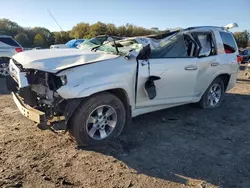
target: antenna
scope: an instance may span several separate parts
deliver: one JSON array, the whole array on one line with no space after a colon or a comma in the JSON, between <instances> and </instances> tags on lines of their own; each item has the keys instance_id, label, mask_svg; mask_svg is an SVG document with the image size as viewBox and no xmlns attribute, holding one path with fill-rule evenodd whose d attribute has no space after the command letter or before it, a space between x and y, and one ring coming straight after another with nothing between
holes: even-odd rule
<instances>
[{"instance_id":1,"label":"antenna","mask_svg":"<svg viewBox=\"0 0 250 188\"><path fill-rule=\"evenodd\" d=\"M47 10L48 12L52 18L54 20L61 30L62 31L63 31L62 27L61 27L54 17L48 9Z\"/></svg>"}]
</instances>

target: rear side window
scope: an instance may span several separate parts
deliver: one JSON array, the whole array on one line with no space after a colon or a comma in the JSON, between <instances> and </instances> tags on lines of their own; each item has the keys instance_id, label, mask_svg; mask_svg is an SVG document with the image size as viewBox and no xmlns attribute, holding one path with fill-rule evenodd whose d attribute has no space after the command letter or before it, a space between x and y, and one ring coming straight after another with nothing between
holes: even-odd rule
<instances>
[{"instance_id":1,"label":"rear side window","mask_svg":"<svg viewBox=\"0 0 250 188\"><path fill-rule=\"evenodd\" d=\"M220 31L220 35L222 39L224 47L225 52L228 53L232 53L236 52L237 46L234 39L232 34L231 33L221 32Z\"/></svg>"},{"instance_id":2,"label":"rear side window","mask_svg":"<svg viewBox=\"0 0 250 188\"><path fill-rule=\"evenodd\" d=\"M13 46L19 47L19 44L12 39L13 38L4 37L0 37L0 41L8 45Z\"/></svg>"}]
</instances>

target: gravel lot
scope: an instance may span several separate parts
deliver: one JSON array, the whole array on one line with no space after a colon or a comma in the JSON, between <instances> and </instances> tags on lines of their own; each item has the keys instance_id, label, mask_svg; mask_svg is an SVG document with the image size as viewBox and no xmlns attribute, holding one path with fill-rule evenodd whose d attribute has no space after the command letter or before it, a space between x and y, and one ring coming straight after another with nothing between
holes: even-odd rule
<instances>
[{"instance_id":1,"label":"gravel lot","mask_svg":"<svg viewBox=\"0 0 250 188\"><path fill-rule=\"evenodd\" d=\"M68 134L55 134L49 131L41 131L35 125L20 114L12 100L11 96L6 92L4 80L0 79L0 183L0 187L127 187L165 187L204 187L250 187L250 124L249 120L250 106L250 80L245 80L240 76L235 87L229 91L221 108L217 109L202 110L188 105L147 114L133 119L133 127L125 132L119 139L108 145L98 148L76 148L74 143L70 139Z\"/></svg>"}]
</instances>

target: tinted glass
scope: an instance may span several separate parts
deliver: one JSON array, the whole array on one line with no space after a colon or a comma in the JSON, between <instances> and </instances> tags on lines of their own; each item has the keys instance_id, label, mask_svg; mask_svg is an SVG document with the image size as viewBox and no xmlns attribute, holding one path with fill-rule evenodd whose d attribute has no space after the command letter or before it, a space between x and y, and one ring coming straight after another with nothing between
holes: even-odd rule
<instances>
[{"instance_id":1,"label":"tinted glass","mask_svg":"<svg viewBox=\"0 0 250 188\"><path fill-rule=\"evenodd\" d=\"M12 38L0 37L0 41L8 45L13 46L19 47L19 46Z\"/></svg>"},{"instance_id":2,"label":"tinted glass","mask_svg":"<svg viewBox=\"0 0 250 188\"><path fill-rule=\"evenodd\" d=\"M236 51L237 47L236 43L235 42L232 34L231 33L221 32L220 31L220 35L222 39L224 47L226 53L234 53Z\"/></svg>"}]
</instances>

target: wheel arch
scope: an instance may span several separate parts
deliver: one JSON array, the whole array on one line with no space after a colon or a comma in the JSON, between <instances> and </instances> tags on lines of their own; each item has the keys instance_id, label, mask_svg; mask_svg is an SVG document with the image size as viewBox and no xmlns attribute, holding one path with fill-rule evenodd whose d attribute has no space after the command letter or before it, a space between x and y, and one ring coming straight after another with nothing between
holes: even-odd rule
<instances>
[{"instance_id":1,"label":"wheel arch","mask_svg":"<svg viewBox=\"0 0 250 188\"><path fill-rule=\"evenodd\" d=\"M221 74L217 76L214 80L217 78L221 78L224 84L224 89L226 92L229 83L230 77L231 75L227 73L223 73L225 74Z\"/></svg>"},{"instance_id":2,"label":"wheel arch","mask_svg":"<svg viewBox=\"0 0 250 188\"><path fill-rule=\"evenodd\" d=\"M1 64L1 60L5 59L9 59L10 61L11 57L12 56L8 56L5 55L3 56L0 57L0 62Z\"/></svg>"},{"instance_id":3,"label":"wheel arch","mask_svg":"<svg viewBox=\"0 0 250 188\"><path fill-rule=\"evenodd\" d=\"M125 126L130 125L132 122L132 109L129 98L128 93L122 88L112 88L114 89L110 89L97 92L85 97L78 98L74 99L70 99L70 102L65 111L66 111L67 117L66 116L66 121L69 122L75 111L80 104L83 103L86 98L92 97L95 95L97 95L103 93L108 92L114 95L118 98L120 99L123 104L126 111L126 121Z\"/></svg>"}]
</instances>

